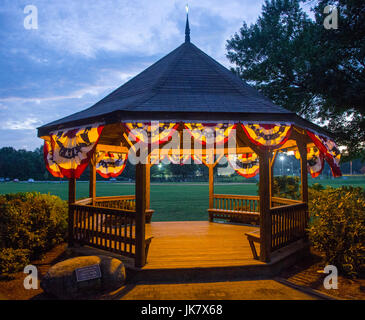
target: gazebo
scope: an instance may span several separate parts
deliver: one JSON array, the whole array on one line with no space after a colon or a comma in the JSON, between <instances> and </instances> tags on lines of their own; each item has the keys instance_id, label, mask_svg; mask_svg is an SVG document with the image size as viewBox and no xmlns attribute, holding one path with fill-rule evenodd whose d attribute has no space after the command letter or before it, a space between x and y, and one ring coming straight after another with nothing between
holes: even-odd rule
<instances>
[{"instance_id":1,"label":"gazebo","mask_svg":"<svg viewBox=\"0 0 365 320\"><path fill-rule=\"evenodd\" d=\"M137 267L142 268L147 262L148 248L152 239L146 237L146 225L153 211L150 207L150 167L163 159L182 164L190 158L209 167L209 221L225 220L259 224L258 230L247 234L254 256L263 262L269 262L273 252L305 237L308 218L308 171L314 177L321 173L325 160L330 166L335 177L341 175L338 164L340 155L330 133L318 126L285 109L274 104L242 80L191 43L189 23L187 18L184 43L135 77L89 108L38 128L38 136L44 139L44 155L47 168L55 177L67 177L69 181L69 246L80 243L133 258ZM278 198L272 195L273 181L273 165L279 152L293 151L300 160L301 176L301 201ZM225 158L236 172L248 178L259 173L259 196L215 195L213 168ZM96 197L96 172L106 178L118 176L122 171L128 158L136 162L135 195L111 197ZM88 165L90 169L90 181L89 198L76 200L76 181ZM259 243L259 258L256 252L254 242Z\"/></svg>"}]
</instances>

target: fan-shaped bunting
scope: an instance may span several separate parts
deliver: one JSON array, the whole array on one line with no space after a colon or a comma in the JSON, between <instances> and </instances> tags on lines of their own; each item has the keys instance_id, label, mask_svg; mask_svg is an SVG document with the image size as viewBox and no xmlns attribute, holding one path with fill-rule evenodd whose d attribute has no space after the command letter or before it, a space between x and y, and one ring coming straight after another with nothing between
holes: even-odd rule
<instances>
[{"instance_id":1,"label":"fan-shaped bunting","mask_svg":"<svg viewBox=\"0 0 365 320\"><path fill-rule=\"evenodd\" d=\"M246 153L242 154L228 154L227 157L228 162L233 169L240 175L246 178L250 178L256 176L259 172L259 159L256 153Z\"/></svg>"},{"instance_id":2,"label":"fan-shaped bunting","mask_svg":"<svg viewBox=\"0 0 365 320\"><path fill-rule=\"evenodd\" d=\"M45 164L47 169L54 177L58 177L62 178L63 176L59 167L56 162L55 163L53 159L53 155L50 138L49 136L44 136L46 137L41 137L45 140L44 143L43 151Z\"/></svg>"},{"instance_id":3,"label":"fan-shaped bunting","mask_svg":"<svg viewBox=\"0 0 365 320\"><path fill-rule=\"evenodd\" d=\"M317 147L310 147L312 148L307 148L307 166L308 170L310 173L312 178L316 178L317 177L322 173L324 166L324 160L323 156ZM300 160L300 155L299 150L295 151L295 157Z\"/></svg>"},{"instance_id":4,"label":"fan-shaped bunting","mask_svg":"<svg viewBox=\"0 0 365 320\"><path fill-rule=\"evenodd\" d=\"M194 139L199 142L203 145L216 143L214 144L219 145L226 143L233 133L233 131L236 127L236 124L226 123L210 124L212 123L185 123L185 127L189 132Z\"/></svg>"},{"instance_id":5,"label":"fan-shaped bunting","mask_svg":"<svg viewBox=\"0 0 365 320\"><path fill-rule=\"evenodd\" d=\"M333 176L336 177L342 176L342 175L339 164L341 155L339 150L335 143L331 140L323 136L318 135L308 130L306 130L306 131L308 135L319 150L323 155L324 158L330 166L332 171Z\"/></svg>"},{"instance_id":6,"label":"fan-shaped bunting","mask_svg":"<svg viewBox=\"0 0 365 320\"><path fill-rule=\"evenodd\" d=\"M50 134L50 137L43 137L44 141L49 141L45 150L46 165L51 169L50 172L53 175L60 176L55 167L47 158L51 159L58 167L61 174L68 178L79 178L82 173L88 165L91 157L94 151L103 129L103 125L94 125L83 128L65 130L61 130Z\"/></svg>"},{"instance_id":7,"label":"fan-shaped bunting","mask_svg":"<svg viewBox=\"0 0 365 320\"><path fill-rule=\"evenodd\" d=\"M137 142L141 141L147 144L160 144L169 140L176 131L179 125L180 124L174 123L150 122L152 123L126 123L124 124L128 132Z\"/></svg>"},{"instance_id":8,"label":"fan-shaped bunting","mask_svg":"<svg viewBox=\"0 0 365 320\"><path fill-rule=\"evenodd\" d=\"M101 155L97 155L97 159L98 159L96 166L96 172L101 176L104 178L108 178L115 177L119 176L123 171L125 167L127 162L128 154L124 154L111 152L106 152Z\"/></svg>"},{"instance_id":9,"label":"fan-shaped bunting","mask_svg":"<svg viewBox=\"0 0 365 320\"><path fill-rule=\"evenodd\" d=\"M292 125L282 124L268 124L250 123L242 124L242 127L248 138L255 144L261 147L265 148L269 148L273 149L283 144L287 141L290 136L292 129Z\"/></svg>"}]
</instances>

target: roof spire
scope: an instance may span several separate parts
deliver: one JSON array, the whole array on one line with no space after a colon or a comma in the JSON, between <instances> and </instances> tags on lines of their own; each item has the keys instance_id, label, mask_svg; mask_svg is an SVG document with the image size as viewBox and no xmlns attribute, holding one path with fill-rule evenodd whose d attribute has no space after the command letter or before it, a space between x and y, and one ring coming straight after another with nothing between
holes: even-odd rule
<instances>
[{"instance_id":1,"label":"roof spire","mask_svg":"<svg viewBox=\"0 0 365 320\"><path fill-rule=\"evenodd\" d=\"M186 19L185 36L185 43L190 42L190 32L189 21L188 17L189 7L187 3L186 7L187 19Z\"/></svg>"}]
</instances>

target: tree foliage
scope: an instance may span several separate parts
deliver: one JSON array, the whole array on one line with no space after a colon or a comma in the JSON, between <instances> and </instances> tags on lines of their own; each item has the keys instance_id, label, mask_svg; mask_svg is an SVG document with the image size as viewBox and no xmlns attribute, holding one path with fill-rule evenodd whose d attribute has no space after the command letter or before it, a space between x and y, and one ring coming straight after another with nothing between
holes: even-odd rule
<instances>
[{"instance_id":1,"label":"tree foliage","mask_svg":"<svg viewBox=\"0 0 365 320\"><path fill-rule=\"evenodd\" d=\"M0 149L0 177L14 179L16 178L21 180L25 180L31 178L38 180L44 180L46 174L48 178L48 172L45 166L43 158L43 151L41 148L37 148L34 152L30 151L22 150L16 150L11 147L5 147Z\"/></svg>"},{"instance_id":2,"label":"tree foliage","mask_svg":"<svg viewBox=\"0 0 365 320\"><path fill-rule=\"evenodd\" d=\"M227 43L227 57L235 66L232 70L276 103L326 127L336 135L338 144L347 145L350 158L360 156L365 159L365 116L365 2L360 0L336 0L302 1L314 5L315 20L310 19L300 6L300 0L266 0L262 8L262 12L256 23L248 27L245 22L239 31ZM323 22L326 16L323 12L325 5L336 5L339 13L339 29L324 29Z\"/></svg>"}]
</instances>

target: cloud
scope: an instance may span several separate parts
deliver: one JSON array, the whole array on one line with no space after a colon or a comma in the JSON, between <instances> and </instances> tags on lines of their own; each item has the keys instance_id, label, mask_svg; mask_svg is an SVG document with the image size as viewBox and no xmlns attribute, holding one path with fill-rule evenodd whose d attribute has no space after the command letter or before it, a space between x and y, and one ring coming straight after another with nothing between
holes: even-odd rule
<instances>
[{"instance_id":1,"label":"cloud","mask_svg":"<svg viewBox=\"0 0 365 320\"><path fill-rule=\"evenodd\" d=\"M54 47L59 50L66 51L72 54L78 54L94 58L98 51L117 52L137 52L145 54L152 54L159 51L161 42L181 34L181 30L177 29L177 22L168 17L175 8L175 2L170 0L150 1L118 1L110 0L92 1L59 1L50 3L45 1L40 1L39 7L39 36L45 43Z\"/></svg>"},{"instance_id":2,"label":"cloud","mask_svg":"<svg viewBox=\"0 0 365 320\"><path fill-rule=\"evenodd\" d=\"M4 127L3 125L3 129L16 130L31 130L36 129L37 126L40 125L41 121L39 119L33 118L29 118L21 121L17 120L12 120L6 121Z\"/></svg>"},{"instance_id":3,"label":"cloud","mask_svg":"<svg viewBox=\"0 0 365 320\"><path fill-rule=\"evenodd\" d=\"M2 130L16 131L20 133L24 130L34 130L38 127L44 124L70 114L84 109L90 106L102 98L117 87L121 85L139 72L139 70L129 73L107 68L103 68L93 84L83 86L76 90L72 90L65 95L45 96L29 96L25 97L19 96L12 96L0 98L0 126ZM28 141L34 140L33 146L42 143L36 136L36 131L30 134L32 138ZM0 147L8 145L10 141L1 136L0 143ZM18 145L17 139L11 143ZM22 149L25 144L21 144Z\"/></svg>"},{"instance_id":4,"label":"cloud","mask_svg":"<svg viewBox=\"0 0 365 320\"><path fill-rule=\"evenodd\" d=\"M97 81L98 84L88 85L79 89L70 92L65 95L36 97L32 96L28 97L12 96L0 98L0 102L6 102L4 103L14 102L23 103L34 102L38 104L45 102L57 101L61 101L69 99L81 99L88 95L94 96L98 96L102 93L105 93L106 91L115 89L116 86L119 86L128 80L136 74L132 73L125 73L114 70L104 69L100 71L106 73L99 77ZM5 110L9 108L1 103L0 103L0 109Z\"/></svg>"},{"instance_id":5,"label":"cloud","mask_svg":"<svg viewBox=\"0 0 365 320\"><path fill-rule=\"evenodd\" d=\"M0 7L0 37L2 41L0 52L0 128L0 147L10 145L18 147L34 148L42 143L36 136L36 127L87 108L92 105L182 43L184 39L185 15L185 1L177 0L137 0L133 1L121 0L65 0L61 1L31 0L38 9L38 30L25 30L23 26L24 13L23 8L30 2L26 0L5 0ZM254 22L259 14L264 0L249 1L235 0L226 1L216 0L189 0L189 10L192 42L220 62L228 67L229 63L225 56L225 41L239 30L244 19L248 24Z\"/></svg>"},{"instance_id":6,"label":"cloud","mask_svg":"<svg viewBox=\"0 0 365 320\"><path fill-rule=\"evenodd\" d=\"M0 101L5 102L18 102L22 103L33 102L39 104L43 102L56 101L70 99L82 99L86 95L91 95L96 96L110 88L109 86L90 86L71 92L66 95L55 96L39 97L25 97L13 96L2 98L0 98Z\"/></svg>"},{"instance_id":7,"label":"cloud","mask_svg":"<svg viewBox=\"0 0 365 320\"><path fill-rule=\"evenodd\" d=\"M182 42L184 29L185 15L185 2L176 0L137 0L133 1L123 0L82 0L76 1L70 0L60 1L34 0L33 4L38 8L38 19L39 29L31 33L22 31L21 37L25 40L26 34L31 34L31 41L41 41L43 46L51 47L58 51L74 55L80 55L90 58L94 58L103 52L136 53L146 55L152 55L160 52L166 47L170 48L173 43ZM226 31L224 36L234 33L244 20L251 24L256 18L260 11L263 0L252 1L232 0L228 1L214 0L189 1L191 21L192 26L198 27L206 22L208 17L214 17L225 21ZM48 63L47 59L32 55L31 58L40 63ZM19 10L19 6L10 5L13 16L16 9L23 19L24 14ZM213 24L210 33L215 33ZM192 33L199 31L193 28ZM209 38L210 34L204 34Z\"/></svg>"},{"instance_id":8,"label":"cloud","mask_svg":"<svg viewBox=\"0 0 365 320\"><path fill-rule=\"evenodd\" d=\"M0 129L0 136L2 137L0 145L2 147L13 147L17 149L33 150L39 147L44 143L41 139L36 137L36 130L32 129L32 130L26 129L28 130L16 130Z\"/></svg>"}]
</instances>

